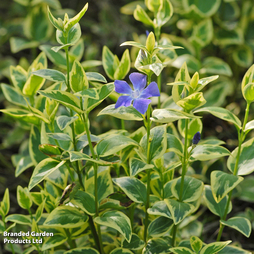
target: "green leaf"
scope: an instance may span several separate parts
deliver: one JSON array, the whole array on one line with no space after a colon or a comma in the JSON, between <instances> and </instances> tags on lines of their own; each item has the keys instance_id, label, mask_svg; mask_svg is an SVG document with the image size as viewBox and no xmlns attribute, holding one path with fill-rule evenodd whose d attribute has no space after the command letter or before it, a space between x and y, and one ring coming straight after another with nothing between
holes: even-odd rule
<instances>
[{"instance_id":1,"label":"green leaf","mask_svg":"<svg viewBox=\"0 0 254 254\"><path fill-rule=\"evenodd\" d=\"M72 45L76 44L79 39L80 39L81 35L81 29L79 24L77 23L70 29L67 35L67 40L63 32L57 29L56 34L56 38L58 43L63 45L67 44Z\"/></svg>"},{"instance_id":2,"label":"green leaf","mask_svg":"<svg viewBox=\"0 0 254 254\"><path fill-rule=\"evenodd\" d=\"M161 157L165 152L167 148L167 142L166 125L162 125L164 126L158 126L151 129L149 138L150 146L150 153L149 158L151 161ZM147 134L141 139L140 144L140 149L143 154L144 158L148 157L147 156Z\"/></svg>"},{"instance_id":3,"label":"green leaf","mask_svg":"<svg viewBox=\"0 0 254 254\"><path fill-rule=\"evenodd\" d=\"M153 32L150 32L148 36L147 35L146 43L146 47L149 53L153 53L152 52L155 46L155 37Z\"/></svg>"},{"instance_id":4,"label":"green leaf","mask_svg":"<svg viewBox=\"0 0 254 254\"><path fill-rule=\"evenodd\" d=\"M219 58L215 57L208 57L204 60L203 64L203 68L200 71L200 73L205 74L203 73L209 74L224 75L229 77L232 76L232 71L230 67L226 62Z\"/></svg>"},{"instance_id":5,"label":"green leaf","mask_svg":"<svg viewBox=\"0 0 254 254\"><path fill-rule=\"evenodd\" d=\"M42 69L35 71L31 74L33 74L40 77L47 79L51 81L58 82L65 82L66 84L66 76L61 72L56 70L50 69Z\"/></svg>"},{"instance_id":6,"label":"green leaf","mask_svg":"<svg viewBox=\"0 0 254 254\"><path fill-rule=\"evenodd\" d=\"M41 45L39 48L45 53L50 60L51 61L56 65L64 69L66 69L66 57L64 53L62 52L56 52L51 49L51 46L45 45Z\"/></svg>"},{"instance_id":7,"label":"green leaf","mask_svg":"<svg viewBox=\"0 0 254 254\"><path fill-rule=\"evenodd\" d=\"M57 146L49 144L43 144L39 145L39 150L45 154L51 157L59 157L57 156L62 154L62 152L61 148L60 148Z\"/></svg>"},{"instance_id":8,"label":"green leaf","mask_svg":"<svg viewBox=\"0 0 254 254\"><path fill-rule=\"evenodd\" d=\"M64 30L65 32L69 32L70 29L76 24L77 24L82 17L84 15L88 8L88 3L86 3L86 4L78 14L72 18L68 20L68 21L64 26Z\"/></svg>"},{"instance_id":9,"label":"green leaf","mask_svg":"<svg viewBox=\"0 0 254 254\"><path fill-rule=\"evenodd\" d=\"M36 166L34 170L28 186L29 191L30 190L38 184L57 169L62 166L65 162L65 161L60 162L52 159L51 158L47 158L42 161Z\"/></svg>"},{"instance_id":10,"label":"green leaf","mask_svg":"<svg viewBox=\"0 0 254 254\"><path fill-rule=\"evenodd\" d=\"M119 65L120 64L114 64L115 60L114 61L115 57L114 54L111 52L107 46L104 46L103 48L102 57L102 61L103 67L107 75L110 79L114 80L114 75L116 70Z\"/></svg>"},{"instance_id":11,"label":"green leaf","mask_svg":"<svg viewBox=\"0 0 254 254\"><path fill-rule=\"evenodd\" d=\"M1 109L0 112L2 112L16 119L21 121L22 122L26 122L37 125L40 123L39 117L36 115L27 110L20 109L14 108L13 109L9 108L7 109Z\"/></svg>"},{"instance_id":12,"label":"green leaf","mask_svg":"<svg viewBox=\"0 0 254 254\"><path fill-rule=\"evenodd\" d=\"M96 211L95 210L95 197L90 194L86 192L78 190L70 201L75 205L79 207L82 210L88 214L92 216L95 215Z\"/></svg>"},{"instance_id":13,"label":"green leaf","mask_svg":"<svg viewBox=\"0 0 254 254\"><path fill-rule=\"evenodd\" d=\"M46 238L46 239L43 243L42 249L40 250L44 251L57 246L64 244L68 239L68 237L63 233L65 232L60 232L60 230L54 230L54 237L50 237Z\"/></svg>"},{"instance_id":14,"label":"green leaf","mask_svg":"<svg viewBox=\"0 0 254 254\"><path fill-rule=\"evenodd\" d=\"M173 67L180 69L182 65L186 62L186 64L190 73L199 72L200 68L201 70L201 65L200 61L193 56L194 55L186 54L186 53L177 57L177 61L174 61L172 64ZM184 43L185 48L189 47L190 45L189 41L188 43L187 46L185 41L183 41ZM181 43L177 41L175 42L178 43L181 45ZM192 51L191 49L190 52ZM181 40L180 38L179 40Z\"/></svg>"},{"instance_id":15,"label":"green leaf","mask_svg":"<svg viewBox=\"0 0 254 254\"><path fill-rule=\"evenodd\" d=\"M203 245L203 242L196 236L192 236L190 239L190 243L193 250L197 253L199 253L199 252L201 249Z\"/></svg>"},{"instance_id":16,"label":"green leaf","mask_svg":"<svg viewBox=\"0 0 254 254\"><path fill-rule=\"evenodd\" d=\"M247 68L253 63L253 58L252 49L247 45L242 45L233 50L233 55L232 55L235 62L237 64L242 67Z\"/></svg>"},{"instance_id":17,"label":"green leaf","mask_svg":"<svg viewBox=\"0 0 254 254\"><path fill-rule=\"evenodd\" d=\"M113 185L109 170L105 170L97 175L97 184L98 184L97 188L98 198L98 202L100 202L100 201L108 196L113 193ZM94 195L94 177L92 177L85 181L85 189L89 194Z\"/></svg>"},{"instance_id":18,"label":"green leaf","mask_svg":"<svg viewBox=\"0 0 254 254\"><path fill-rule=\"evenodd\" d=\"M196 119L191 119L188 123L188 133L187 138L192 140L195 134L198 132L202 133L203 126L202 121L198 118L194 118ZM185 137L185 119L180 119L178 122L178 130L182 136L183 137Z\"/></svg>"},{"instance_id":19,"label":"green leaf","mask_svg":"<svg viewBox=\"0 0 254 254\"><path fill-rule=\"evenodd\" d=\"M13 67L15 66L10 66L10 76L13 84L16 89L21 92L23 89L24 84L26 83L27 77L27 73L22 67L18 65L19 66Z\"/></svg>"},{"instance_id":20,"label":"green leaf","mask_svg":"<svg viewBox=\"0 0 254 254\"><path fill-rule=\"evenodd\" d=\"M161 4L158 12L154 12L156 13L156 19L157 23L156 26L160 27L167 23L169 21L173 14L173 7L170 1L168 0L164 0L163 3L164 4Z\"/></svg>"},{"instance_id":21,"label":"green leaf","mask_svg":"<svg viewBox=\"0 0 254 254\"><path fill-rule=\"evenodd\" d=\"M204 78L198 80L198 84L196 90L197 91L201 91L206 85L215 80L219 78L219 75L216 75L212 76Z\"/></svg>"},{"instance_id":22,"label":"green leaf","mask_svg":"<svg viewBox=\"0 0 254 254\"><path fill-rule=\"evenodd\" d=\"M101 74L96 72L86 72L86 75L89 81L93 81L98 82L107 83L107 81L105 77Z\"/></svg>"},{"instance_id":23,"label":"green leaf","mask_svg":"<svg viewBox=\"0 0 254 254\"><path fill-rule=\"evenodd\" d=\"M94 219L95 223L112 228L113 228L123 235L125 239L129 242L131 241L131 231L132 233L130 220L124 213L117 211L109 211L98 217L97 217Z\"/></svg>"},{"instance_id":24,"label":"green leaf","mask_svg":"<svg viewBox=\"0 0 254 254\"><path fill-rule=\"evenodd\" d=\"M97 89L95 88L88 88L74 94L74 95L84 98L99 99L99 94L98 96Z\"/></svg>"},{"instance_id":25,"label":"green leaf","mask_svg":"<svg viewBox=\"0 0 254 254\"><path fill-rule=\"evenodd\" d=\"M212 254L216 253L221 250L230 243L233 241L227 241L225 242L216 242L208 244L204 247L202 249L200 252L200 254Z\"/></svg>"},{"instance_id":26,"label":"green leaf","mask_svg":"<svg viewBox=\"0 0 254 254\"><path fill-rule=\"evenodd\" d=\"M109 84L104 85L99 88L97 88L97 92L99 96L99 99L94 99L88 98L88 102L86 103L84 103L84 107L87 112L88 113L98 105L114 91L114 85L113 83L109 83ZM88 73L86 73L87 75L88 78Z\"/></svg>"},{"instance_id":27,"label":"green leaf","mask_svg":"<svg viewBox=\"0 0 254 254\"><path fill-rule=\"evenodd\" d=\"M239 186L241 191L240 192L239 200L240 198L241 200L253 203L254 201L254 197L253 193L254 189L254 176L250 175L250 176L245 177L243 181L241 182Z\"/></svg>"},{"instance_id":28,"label":"green leaf","mask_svg":"<svg viewBox=\"0 0 254 254\"><path fill-rule=\"evenodd\" d=\"M88 80L86 76L86 74L82 66L78 61L74 61L71 72L70 73L70 86L73 92L78 92L88 88Z\"/></svg>"},{"instance_id":29,"label":"green leaf","mask_svg":"<svg viewBox=\"0 0 254 254\"><path fill-rule=\"evenodd\" d=\"M78 248L77 248L64 252L64 254L84 254L82 253L89 254L98 254L100 253L96 250L90 247L80 247Z\"/></svg>"},{"instance_id":30,"label":"green leaf","mask_svg":"<svg viewBox=\"0 0 254 254\"><path fill-rule=\"evenodd\" d=\"M254 100L254 83L250 83L246 85L243 90L243 96L245 100L249 103L253 102Z\"/></svg>"},{"instance_id":31,"label":"green leaf","mask_svg":"<svg viewBox=\"0 0 254 254\"><path fill-rule=\"evenodd\" d=\"M17 200L20 207L24 209L29 210L32 205L32 201L30 195L30 194L27 188L23 188L19 185L18 184L17 191Z\"/></svg>"},{"instance_id":32,"label":"green leaf","mask_svg":"<svg viewBox=\"0 0 254 254\"><path fill-rule=\"evenodd\" d=\"M10 41L11 52L15 54L16 53L22 50L31 48L35 48L39 46L39 42L37 41L32 41L25 39L17 37L12 37L11 36Z\"/></svg>"},{"instance_id":33,"label":"green leaf","mask_svg":"<svg viewBox=\"0 0 254 254\"><path fill-rule=\"evenodd\" d=\"M79 106L80 102L78 98L74 95L68 92L56 90L51 90L53 91L40 91L39 93L48 98L55 100L59 102L65 106L73 110L78 113L83 113Z\"/></svg>"},{"instance_id":34,"label":"green leaf","mask_svg":"<svg viewBox=\"0 0 254 254\"><path fill-rule=\"evenodd\" d=\"M31 128L29 142L29 154L32 161L35 166L43 160L47 158L48 157L39 150L39 146L41 143L41 137L40 132L37 127L33 125Z\"/></svg>"},{"instance_id":35,"label":"green leaf","mask_svg":"<svg viewBox=\"0 0 254 254\"><path fill-rule=\"evenodd\" d=\"M131 46L136 47L144 51L145 52L147 52L148 51L146 47L142 44L134 41L127 41L123 43L119 46Z\"/></svg>"},{"instance_id":36,"label":"green leaf","mask_svg":"<svg viewBox=\"0 0 254 254\"><path fill-rule=\"evenodd\" d=\"M164 198L172 198L173 196L172 190L172 186L174 182L174 180L171 180L167 182L164 186Z\"/></svg>"},{"instance_id":37,"label":"green leaf","mask_svg":"<svg viewBox=\"0 0 254 254\"><path fill-rule=\"evenodd\" d=\"M2 216L3 217L7 215L9 213L10 205L9 189L7 188L6 187L4 194L3 199L0 204L0 213ZM2 214L3 212L3 216Z\"/></svg>"},{"instance_id":38,"label":"green leaf","mask_svg":"<svg viewBox=\"0 0 254 254\"><path fill-rule=\"evenodd\" d=\"M61 19L58 19L58 20L54 17L50 11L49 6L47 8L48 12L48 16L50 21L54 27L62 31L63 29L63 23Z\"/></svg>"},{"instance_id":39,"label":"green leaf","mask_svg":"<svg viewBox=\"0 0 254 254\"><path fill-rule=\"evenodd\" d=\"M168 254L169 252L170 245L169 245L168 241L165 240L160 238L151 238L147 243L147 244L143 250L142 254Z\"/></svg>"},{"instance_id":40,"label":"green leaf","mask_svg":"<svg viewBox=\"0 0 254 254\"><path fill-rule=\"evenodd\" d=\"M131 145L132 146L138 146L138 143L132 139L127 137L123 135L117 134L112 134L101 141L96 145L95 149L100 157L105 157L113 154L118 152L127 147Z\"/></svg>"},{"instance_id":41,"label":"green leaf","mask_svg":"<svg viewBox=\"0 0 254 254\"><path fill-rule=\"evenodd\" d=\"M213 37L213 24L211 19L209 18L204 20L203 20L196 25L193 30L192 35L190 38L190 41L195 45L198 47L202 48L209 44L211 41Z\"/></svg>"},{"instance_id":42,"label":"green leaf","mask_svg":"<svg viewBox=\"0 0 254 254\"><path fill-rule=\"evenodd\" d=\"M12 221L10 222L14 222L18 224L25 225L31 225L31 219L30 215L14 214L12 214L10 215L5 218L5 222Z\"/></svg>"},{"instance_id":43,"label":"green leaf","mask_svg":"<svg viewBox=\"0 0 254 254\"><path fill-rule=\"evenodd\" d=\"M206 101L203 96L203 93L201 92L196 92L184 98L185 99L178 100L176 104L181 107L188 111L190 111L205 104L206 102Z\"/></svg>"},{"instance_id":44,"label":"green leaf","mask_svg":"<svg viewBox=\"0 0 254 254\"><path fill-rule=\"evenodd\" d=\"M222 220L220 222L222 225L230 227L235 229L244 235L244 236L249 237L251 233L251 225L250 221L246 218L242 217L232 217L226 221Z\"/></svg>"},{"instance_id":45,"label":"green leaf","mask_svg":"<svg viewBox=\"0 0 254 254\"><path fill-rule=\"evenodd\" d=\"M244 178L239 176L237 176L220 171L219 171L216 170L211 173L211 188L213 195L213 196L216 201L216 202L220 202L227 194L228 193L236 187Z\"/></svg>"},{"instance_id":46,"label":"green leaf","mask_svg":"<svg viewBox=\"0 0 254 254\"><path fill-rule=\"evenodd\" d=\"M175 109L171 109L167 108L165 109L157 109L153 110L151 120L155 122L164 123L170 123L180 119L198 118L200 118L192 114L189 114L185 112Z\"/></svg>"},{"instance_id":47,"label":"green leaf","mask_svg":"<svg viewBox=\"0 0 254 254\"><path fill-rule=\"evenodd\" d=\"M23 27L24 33L26 37L32 40L39 41L47 41L50 37L52 34L53 29L48 20L47 13L47 11L44 5L39 5L40 4L33 6L33 7L26 17Z\"/></svg>"},{"instance_id":48,"label":"green leaf","mask_svg":"<svg viewBox=\"0 0 254 254\"><path fill-rule=\"evenodd\" d=\"M236 29L225 29L221 28L217 30L216 30L215 34L214 43L215 45L219 45L224 47L230 45L240 45L244 44L244 34L243 30L239 27L234 28Z\"/></svg>"},{"instance_id":49,"label":"green leaf","mask_svg":"<svg viewBox=\"0 0 254 254\"><path fill-rule=\"evenodd\" d=\"M244 76L242 80L241 86L242 92L243 94L244 87L248 85L248 84L253 82L254 76L254 63L247 71Z\"/></svg>"},{"instance_id":50,"label":"green leaf","mask_svg":"<svg viewBox=\"0 0 254 254\"><path fill-rule=\"evenodd\" d=\"M15 177L17 177L23 172L27 169L33 166L35 164L32 161L30 156L27 156L23 157L19 160L17 166L16 164Z\"/></svg>"},{"instance_id":51,"label":"green leaf","mask_svg":"<svg viewBox=\"0 0 254 254\"><path fill-rule=\"evenodd\" d=\"M211 188L210 186L205 186L205 193L204 198L206 202L207 206L212 213L222 218L224 215L228 198L228 196L225 196L218 204L215 200L212 193ZM231 211L232 207L231 201L227 213L228 213Z\"/></svg>"},{"instance_id":52,"label":"green leaf","mask_svg":"<svg viewBox=\"0 0 254 254\"><path fill-rule=\"evenodd\" d=\"M195 113L202 112L206 112L210 113L215 116L223 120L230 122L234 124L240 128L241 128L241 122L238 117L228 110L224 108L218 107L206 107L199 109L194 112Z\"/></svg>"},{"instance_id":53,"label":"green leaf","mask_svg":"<svg viewBox=\"0 0 254 254\"><path fill-rule=\"evenodd\" d=\"M182 199L180 199L184 202L191 202L195 201L200 198L203 191L204 186L203 182L199 180L189 176L185 176L184 181L182 196ZM171 185L172 194L179 200L180 195L181 177L178 178L173 181L172 187Z\"/></svg>"},{"instance_id":54,"label":"green leaf","mask_svg":"<svg viewBox=\"0 0 254 254\"><path fill-rule=\"evenodd\" d=\"M218 158L230 155L230 152L225 148L220 146L214 145L209 145L203 144L205 145L198 145L192 150L191 155L191 160L197 160L204 161L214 159L218 159Z\"/></svg>"},{"instance_id":55,"label":"green leaf","mask_svg":"<svg viewBox=\"0 0 254 254\"><path fill-rule=\"evenodd\" d=\"M109 115L120 119L127 120L131 120L142 121L143 119L143 118L142 114L137 111L133 106L129 106L127 107L123 106L118 108L115 108L115 104L113 104L106 107L102 110L99 112L98 116L103 115Z\"/></svg>"},{"instance_id":56,"label":"green leaf","mask_svg":"<svg viewBox=\"0 0 254 254\"><path fill-rule=\"evenodd\" d=\"M114 249L114 250L109 253L111 254L133 254L133 252L129 251L131 250L121 248L118 248Z\"/></svg>"},{"instance_id":57,"label":"green leaf","mask_svg":"<svg viewBox=\"0 0 254 254\"><path fill-rule=\"evenodd\" d=\"M147 197L146 196L146 187L144 183L137 179L133 177L122 177L118 178L114 178L113 181L116 185L118 185L131 200L137 203L141 203L145 204L146 202Z\"/></svg>"},{"instance_id":58,"label":"green leaf","mask_svg":"<svg viewBox=\"0 0 254 254\"><path fill-rule=\"evenodd\" d=\"M137 5L136 9L134 11L133 15L135 19L147 25L153 26L153 22L152 21L144 10L140 5Z\"/></svg>"},{"instance_id":59,"label":"green leaf","mask_svg":"<svg viewBox=\"0 0 254 254\"><path fill-rule=\"evenodd\" d=\"M82 226L88 219L88 216L84 214L80 213L80 212L77 208L69 206L59 206L54 209L48 216L46 220L43 225L52 227L69 228L73 228Z\"/></svg>"},{"instance_id":60,"label":"green leaf","mask_svg":"<svg viewBox=\"0 0 254 254\"><path fill-rule=\"evenodd\" d=\"M173 152L182 157L183 157L183 152L184 148L182 143L175 135L169 134L167 132L167 152Z\"/></svg>"},{"instance_id":61,"label":"green leaf","mask_svg":"<svg viewBox=\"0 0 254 254\"><path fill-rule=\"evenodd\" d=\"M51 138L58 140L67 141L72 141L72 139L68 134L64 133L47 133L47 135Z\"/></svg>"},{"instance_id":62,"label":"green leaf","mask_svg":"<svg viewBox=\"0 0 254 254\"><path fill-rule=\"evenodd\" d=\"M130 158L129 164L131 165L129 165L130 171L130 176L134 176L147 169L151 169L154 168L154 165L151 164L147 164L143 162L143 161L136 158Z\"/></svg>"},{"instance_id":63,"label":"green leaf","mask_svg":"<svg viewBox=\"0 0 254 254\"><path fill-rule=\"evenodd\" d=\"M216 13L220 5L220 0L209 0L204 3L201 1L183 0L183 6L186 11L189 11L191 16L202 18L209 17Z\"/></svg>"},{"instance_id":64,"label":"green leaf","mask_svg":"<svg viewBox=\"0 0 254 254\"><path fill-rule=\"evenodd\" d=\"M148 227L148 235L154 237L158 237L163 235L174 225L173 220L163 216L160 216L151 222Z\"/></svg>"},{"instance_id":65,"label":"green leaf","mask_svg":"<svg viewBox=\"0 0 254 254\"><path fill-rule=\"evenodd\" d=\"M62 115L64 116L58 116L56 120L57 122L57 126L58 124L59 129L63 131L64 129L72 123L76 121L78 118L78 116L68 117L70 116L66 116Z\"/></svg>"},{"instance_id":66,"label":"green leaf","mask_svg":"<svg viewBox=\"0 0 254 254\"><path fill-rule=\"evenodd\" d=\"M27 106L26 100L23 97L17 90L17 89L5 84L1 84L2 91L6 99L10 102L16 105L28 107Z\"/></svg>"},{"instance_id":67,"label":"green leaf","mask_svg":"<svg viewBox=\"0 0 254 254\"><path fill-rule=\"evenodd\" d=\"M138 250L143 248L145 244L145 242L139 238L139 236L133 233L131 237L131 240L128 244L127 240L124 239L121 245L124 248L134 250Z\"/></svg>"},{"instance_id":68,"label":"green leaf","mask_svg":"<svg viewBox=\"0 0 254 254\"><path fill-rule=\"evenodd\" d=\"M124 52L122 57L114 73L114 76L113 76L115 80L121 80L125 78L125 77L128 73L130 69L131 63L129 51L127 48Z\"/></svg>"},{"instance_id":69,"label":"green leaf","mask_svg":"<svg viewBox=\"0 0 254 254\"><path fill-rule=\"evenodd\" d=\"M179 224L185 218L193 211L195 207L193 205L181 202L171 199L167 199L163 200L165 201L170 211L171 215L175 225Z\"/></svg>"},{"instance_id":70,"label":"green leaf","mask_svg":"<svg viewBox=\"0 0 254 254\"><path fill-rule=\"evenodd\" d=\"M175 248L170 248L171 253L178 254L193 254L195 253L188 248L186 247L173 247Z\"/></svg>"},{"instance_id":71,"label":"green leaf","mask_svg":"<svg viewBox=\"0 0 254 254\"><path fill-rule=\"evenodd\" d=\"M242 144L241 149L237 171L237 174L240 175L247 175L253 172L254 171L254 167L253 148L254 138L253 138ZM238 148L239 150L238 146L231 154L228 159L227 164L228 169L233 173L234 171L236 158L238 153Z\"/></svg>"},{"instance_id":72,"label":"green leaf","mask_svg":"<svg viewBox=\"0 0 254 254\"><path fill-rule=\"evenodd\" d=\"M172 219L172 217L168 207L166 203L164 202L166 201L159 201L155 203L152 207L148 209L148 213L153 215L157 215L162 216L167 218Z\"/></svg>"},{"instance_id":73,"label":"green leaf","mask_svg":"<svg viewBox=\"0 0 254 254\"><path fill-rule=\"evenodd\" d=\"M238 247L232 246L228 246L224 247L220 252L219 250L218 254L226 254L230 253L239 254L250 254L250 252L242 249Z\"/></svg>"}]
</instances>

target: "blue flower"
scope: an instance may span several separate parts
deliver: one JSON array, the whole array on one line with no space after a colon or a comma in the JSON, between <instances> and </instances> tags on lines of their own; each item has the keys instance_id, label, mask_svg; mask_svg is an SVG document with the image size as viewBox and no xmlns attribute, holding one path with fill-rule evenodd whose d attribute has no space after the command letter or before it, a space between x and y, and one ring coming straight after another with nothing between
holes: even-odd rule
<instances>
[{"instance_id":1,"label":"blue flower","mask_svg":"<svg viewBox=\"0 0 254 254\"><path fill-rule=\"evenodd\" d=\"M197 145L201 139L201 135L200 132L197 132L194 136L192 142L194 145Z\"/></svg>"},{"instance_id":2,"label":"blue flower","mask_svg":"<svg viewBox=\"0 0 254 254\"><path fill-rule=\"evenodd\" d=\"M152 82L145 88L147 81L147 76L140 73L134 72L129 75L129 78L133 85L134 90L128 85L126 81L123 81L117 80L114 82L115 86L115 90L117 93L126 94L124 95L119 97L115 105L115 109L116 108L123 106L127 107L131 105L131 104L133 100L133 107L142 114L145 114L148 108L148 106L151 102L151 100L147 98L154 96L160 96L160 93L157 85L156 82Z\"/></svg>"}]
</instances>

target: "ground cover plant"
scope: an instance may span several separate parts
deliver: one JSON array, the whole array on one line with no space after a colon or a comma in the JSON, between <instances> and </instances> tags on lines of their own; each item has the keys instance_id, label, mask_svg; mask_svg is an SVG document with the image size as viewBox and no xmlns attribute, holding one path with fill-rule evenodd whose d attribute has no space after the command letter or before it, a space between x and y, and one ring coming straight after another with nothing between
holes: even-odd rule
<instances>
[{"instance_id":1,"label":"ground cover plant","mask_svg":"<svg viewBox=\"0 0 254 254\"><path fill-rule=\"evenodd\" d=\"M79 12L70 16L66 13L61 18L52 10L60 7L52 1L36 1L26 24L30 30L26 32L26 40L21 43L19 38L11 38L12 51L39 47L41 53L34 51L34 59L30 64L22 62L18 65L10 67L10 84L1 83L2 92L9 105L0 111L18 123L24 135L18 154L12 156L16 178L32 169L27 186L17 186L16 197L22 212L11 213L10 192L6 187L0 206L0 227L4 249L13 253L85 253L89 254L162 253L203 254L222 253L251 253L253 246L244 243L253 243L254 210L249 206L243 208L237 204L237 200L254 201L252 196L254 163L252 130L254 126L253 114L254 88L253 42L248 30L253 21L251 1L246 1L239 7L234 1L209 1L205 4L195 1L146 0L129 3L121 8L122 13L131 15L143 25L143 35L133 35L134 40L123 41L120 46L125 49L120 57L113 53L105 42L102 51L102 62L96 59L82 61L84 50L80 23L89 13L89 4L85 4ZM230 149L224 141L212 135L207 135L209 127L202 124L207 115L233 131L237 137L234 148ZM227 61L211 54L212 40L226 52L233 53L235 80L229 80L233 72ZM222 107L227 96L232 94L234 88L241 97L241 113L239 118L233 109ZM176 26L184 33L180 36L162 33L164 27L175 26L175 16L179 19ZM106 122L109 130L96 133L96 122L95 116ZM54 32L56 40L54 46L42 44ZM241 6L242 14L239 24L234 24ZM33 26L38 16L42 23L38 28ZM240 68L247 68L243 76ZM104 72L98 72L100 64ZM45 34L36 33L41 29ZM19 1L25 5L27 1Z\"/></svg>"}]
</instances>

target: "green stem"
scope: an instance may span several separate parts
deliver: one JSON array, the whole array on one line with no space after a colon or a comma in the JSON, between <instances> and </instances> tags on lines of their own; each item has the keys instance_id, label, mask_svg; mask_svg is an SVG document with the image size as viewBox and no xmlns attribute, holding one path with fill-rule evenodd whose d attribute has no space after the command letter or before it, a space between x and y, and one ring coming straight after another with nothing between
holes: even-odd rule
<instances>
[{"instance_id":1,"label":"green stem","mask_svg":"<svg viewBox=\"0 0 254 254\"><path fill-rule=\"evenodd\" d=\"M73 182L75 182L75 180L72 172L69 165L68 164L67 162L66 165L67 168L72 181ZM82 186L82 185L81 184L81 186Z\"/></svg>"},{"instance_id":2,"label":"green stem","mask_svg":"<svg viewBox=\"0 0 254 254\"><path fill-rule=\"evenodd\" d=\"M147 198L145 206L146 213L145 218L144 238L145 243L147 239L148 222L149 216L149 215L147 211L149 209L150 203L150 185L151 171L149 168L147 171ZM151 111L151 105L149 104L147 112L147 125L146 123L147 131L147 164L149 164L151 163L150 152L150 133L151 123L150 119ZM152 83L151 82L151 75L148 75L148 84Z\"/></svg>"},{"instance_id":3,"label":"green stem","mask_svg":"<svg viewBox=\"0 0 254 254\"><path fill-rule=\"evenodd\" d=\"M161 73L157 78L157 83L160 94L161 94ZM160 109L161 105L161 98L159 95L158 100L158 104L157 108Z\"/></svg>"},{"instance_id":4,"label":"green stem","mask_svg":"<svg viewBox=\"0 0 254 254\"><path fill-rule=\"evenodd\" d=\"M69 82L69 74L70 70L69 65L69 54L68 49L69 48L65 49L66 56L66 60L67 74L67 83L66 81L67 88L67 92L70 92L71 90Z\"/></svg>"},{"instance_id":5,"label":"green stem","mask_svg":"<svg viewBox=\"0 0 254 254\"><path fill-rule=\"evenodd\" d=\"M100 246L100 241L98 236L96 230L93 220L92 216L90 214L89 216L89 224L93 237L95 241L95 243L97 247L97 248L100 252L101 244Z\"/></svg>"},{"instance_id":6,"label":"green stem","mask_svg":"<svg viewBox=\"0 0 254 254\"><path fill-rule=\"evenodd\" d=\"M237 155L234 170L233 175L236 176L238 172L239 159L240 159L242 143L244 142L245 136L244 130L248 119L250 106L250 103L247 102L247 105L245 111L245 115L243 124L242 128L243 129L238 132L238 138L239 142ZM228 198L226 206L222 220L226 220L227 215L233 191L234 190L231 190L228 195ZM217 237L217 241L220 241L223 230L225 226L220 223L220 227L219 232Z\"/></svg>"},{"instance_id":7,"label":"green stem","mask_svg":"<svg viewBox=\"0 0 254 254\"><path fill-rule=\"evenodd\" d=\"M96 216L100 215L99 214L98 197L98 181L97 177L98 173L98 164L96 163L94 163L94 190L95 202ZM84 113L82 115L85 126L86 133L89 145L90 150L92 154L93 159L97 160L97 157L94 150L91 139L88 123L88 115ZM102 253L103 254L104 252L102 244L101 232L100 227L98 224L97 230L99 239L100 253Z\"/></svg>"},{"instance_id":8,"label":"green stem","mask_svg":"<svg viewBox=\"0 0 254 254\"><path fill-rule=\"evenodd\" d=\"M185 135L184 152L184 156L182 160L182 170L181 181L180 188L179 199L180 203L182 201L182 197L184 185L184 178L187 171L188 159L188 127L189 119L185 119ZM175 246L176 235L177 231L177 225L174 225L173 229L172 246Z\"/></svg>"},{"instance_id":9,"label":"green stem","mask_svg":"<svg viewBox=\"0 0 254 254\"><path fill-rule=\"evenodd\" d=\"M70 233L68 229L64 229L66 234L68 238L67 241L71 249L77 248L76 247L76 245L75 241L72 241Z\"/></svg>"},{"instance_id":10,"label":"green stem","mask_svg":"<svg viewBox=\"0 0 254 254\"><path fill-rule=\"evenodd\" d=\"M178 225L174 225L173 227L172 240L172 245L174 248L176 239L177 227Z\"/></svg>"},{"instance_id":11,"label":"green stem","mask_svg":"<svg viewBox=\"0 0 254 254\"><path fill-rule=\"evenodd\" d=\"M187 170L188 158L188 150L187 152L188 146L188 127L189 119L186 119L185 122L185 136L184 153L184 157L182 163L182 170L181 183L180 188L179 199L180 203L182 201L182 197L184 184L184 178Z\"/></svg>"},{"instance_id":12,"label":"green stem","mask_svg":"<svg viewBox=\"0 0 254 254\"><path fill-rule=\"evenodd\" d=\"M121 119L121 129L124 130L125 130L125 123L123 119Z\"/></svg>"}]
</instances>

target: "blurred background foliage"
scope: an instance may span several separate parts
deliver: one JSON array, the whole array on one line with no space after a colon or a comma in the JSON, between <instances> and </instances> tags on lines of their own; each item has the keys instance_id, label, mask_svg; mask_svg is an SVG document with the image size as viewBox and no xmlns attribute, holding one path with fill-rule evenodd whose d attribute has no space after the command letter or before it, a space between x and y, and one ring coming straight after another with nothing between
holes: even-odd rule
<instances>
[{"instance_id":1,"label":"blurred background foliage","mask_svg":"<svg viewBox=\"0 0 254 254\"><path fill-rule=\"evenodd\" d=\"M253 0L170 0L175 10L171 20L162 29L162 38L184 48L175 50L167 59L168 67L162 71L162 89L165 99L163 103L167 103L167 96L171 94L170 87L165 84L173 81L178 70L185 60L191 74L197 71L204 76L220 74L220 78L205 90L204 96L207 101L206 106L222 106L232 111L242 120L244 114L245 102L242 98L240 84L245 71L253 64L254 40L254 9ZM48 20L45 6L49 5L54 16L62 17L65 12L72 16L82 9L86 1L82 0L13 0L0 2L0 82L10 84L9 66L21 65L26 70L41 51L45 52L49 60L49 68L54 68L54 60L51 56L52 52L49 45L56 45L54 29ZM120 59L126 47L120 47L121 42L134 40L144 43L146 39L146 30L150 31L153 29L149 25L145 26L133 17L133 12L138 4L144 8L152 19L152 13L147 10L144 1L114 0L90 0L88 10L84 18L80 20L82 31L82 38L78 52L72 52L74 57L79 58L84 68L90 71L98 71L106 76L102 66L102 49L105 44ZM11 118L1 114L0 119L1 130L0 135L0 189L1 197L7 185L11 192L11 203L16 204L16 185L27 185L31 171L27 171L16 179L12 162L15 166L15 159L12 155L22 152L24 154L29 151L21 151L27 146L23 141L28 139L29 132ZM233 125L221 121L217 118L210 115L204 115L202 137L210 137L214 136L226 142L226 147L232 151L237 144L237 134ZM93 112L92 133L101 133L110 128L118 128L120 124L117 119L101 116L96 118L98 111ZM238 198L250 203L243 204L254 209L253 185L254 179L251 175L248 180L241 186L243 195ZM205 165L201 162L192 166L208 177L213 169L225 168L225 163L218 159ZM9 105L0 89L0 107L5 109ZM138 52L135 48L130 48L132 67ZM133 130L137 128L136 122L125 123L128 129ZM10 213L16 212L18 208L12 205ZM57 59L61 61L62 55L58 52ZM209 227L202 232L209 232ZM253 103L250 112L254 111ZM249 119L254 117L252 112Z\"/></svg>"}]
</instances>

